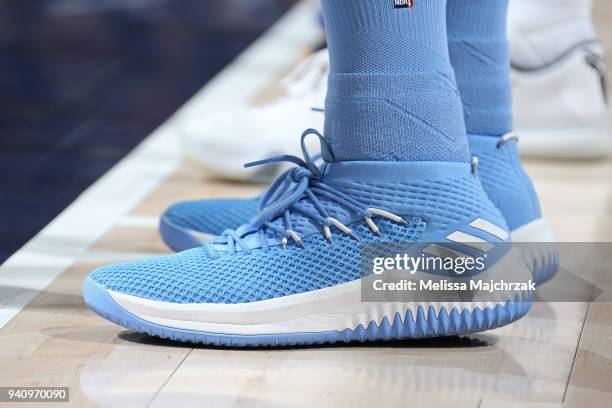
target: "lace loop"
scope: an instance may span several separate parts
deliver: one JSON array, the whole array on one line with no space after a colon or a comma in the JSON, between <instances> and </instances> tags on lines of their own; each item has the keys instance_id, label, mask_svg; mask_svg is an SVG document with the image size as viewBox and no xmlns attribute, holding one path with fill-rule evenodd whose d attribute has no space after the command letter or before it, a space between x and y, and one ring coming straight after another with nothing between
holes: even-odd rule
<instances>
[{"instance_id":1,"label":"lace loop","mask_svg":"<svg viewBox=\"0 0 612 408\"><path fill-rule=\"evenodd\" d=\"M500 148L507 143L512 140L514 140L517 142L519 141L520 137L517 133L513 132L509 132L509 133L504 134L500 139L496 146L498 148Z\"/></svg>"}]
</instances>

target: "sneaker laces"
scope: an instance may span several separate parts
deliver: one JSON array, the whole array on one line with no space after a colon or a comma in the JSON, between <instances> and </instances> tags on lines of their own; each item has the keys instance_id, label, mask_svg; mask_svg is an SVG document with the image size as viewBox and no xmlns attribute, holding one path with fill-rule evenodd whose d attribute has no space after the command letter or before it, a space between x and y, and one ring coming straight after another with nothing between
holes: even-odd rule
<instances>
[{"instance_id":1,"label":"sneaker laces","mask_svg":"<svg viewBox=\"0 0 612 408\"><path fill-rule=\"evenodd\" d=\"M321 231L327 241L333 245L331 228L336 228L341 232L356 240L359 239L349 227L330 215L322 201L324 199L348 210L364 220L372 232L381 237L381 231L372 219L376 215L404 225L406 221L399 216L378 208L367 208L348 195L322 182L322 173L306 149L305 138L310 135L317 135L323 148L334 158L323 136L315 129L308 129L301 135L301 143L304 159L291 155L281 155L246 164L245 167L252 167L270 163L289 162L297 165L278 178L262 199L265 205L254 219L236 230L226 230L216 239L206 245L212 256L219 256L221 251L214 247L220 246L232 254L240 250L249 253L251 249L246 238L255 235L261 248L265 251L270 247L270 235L278 239L285 250L290 239L300 247L305 248L303 240L293 227L292 214L299 214L321 227ZM306 201L313 206L305 205Z\"/></svg>"},{"instance_id":2,"label":"sneaker laces","mask_svg":"<svg viewBox=\"0 0 612 408\"><path fill-rule=\"evenodd\" d=\"M273 202L289 191L294 184L294 180L293 173L296 169L288 169L276 179L273 183L259 198L259 211L263 210L268 204ZM286 156L274 156L273 160L282 161L289 161L295 164L295 156L287 160ZM322 154L320 153L312 156L312 161L316 163L318 161L322 159ZM252 167L261 164L265 161L257 161L259 162L248 163L244 166ZM269 163L266 159L265 163ZM283 159L279 158L283 157Z\"/></svg>"}]
</instances>

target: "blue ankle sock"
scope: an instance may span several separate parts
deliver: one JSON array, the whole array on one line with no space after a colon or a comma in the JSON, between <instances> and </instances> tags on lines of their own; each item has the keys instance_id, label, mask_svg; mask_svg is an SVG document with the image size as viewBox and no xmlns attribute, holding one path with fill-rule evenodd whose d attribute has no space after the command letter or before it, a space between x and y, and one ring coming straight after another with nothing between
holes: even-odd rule
<instances>
[{"instance_id":1,"label":"blue ankle sock","mask_svg":"<svg viewBox=\"0 0 612 408\"><path fill-rule=\"evenodd\" d=\"M331 64L325 111L325 135L337 161L369 160L374 161L468 161L469 156L461 103L449 58L446 29L446 0L417 0L412 8L401 8L393 6L400 0L322 0Z\"/></svg>"},{"instance_id":2,"label":"blue ankle sock","mask_svg":"<svg viewBox=\"0 0 612 408\"><path fill-rule=\"evenodd\" d=\"M468 134L499 136L512 131L512 117L509 51L506 30L508 0L448 0L447 11L448 44L451 62L454 69L458 86L463 104L465 122Z\"/></svg>"}]
</instances>

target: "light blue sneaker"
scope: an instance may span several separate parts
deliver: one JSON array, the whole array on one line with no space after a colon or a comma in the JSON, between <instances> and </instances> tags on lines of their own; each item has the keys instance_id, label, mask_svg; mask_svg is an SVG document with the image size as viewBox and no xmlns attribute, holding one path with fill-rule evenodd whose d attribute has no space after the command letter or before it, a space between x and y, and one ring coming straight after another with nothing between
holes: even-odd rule
<instances>
[{"instance_id":1,"label":"light blue sneaker","mask_svg":"<svg viewBox=\"0 0 612 408\"><path fill-rule=\"evenodd\" d=\"M208 199L185 201L179 202L169 207L160 217L159 228L160 234L166 245L177 252L198 247L210 241L228 229L235 229L251 220L267 205L271 203L290 189L293 185L292 172L288 171L279 176L275 181L260 197L253 198L221 199ZM264 160L245 164L245 167L253 167L269 161ZM274 157L273 160L287 160L292 161L291 156L280 155ZM320 161L321 155L314 155L314 161Z\"/></svg>"},{"instance_id":2,"label":"light blue sneaker","mask_svg":"<svg viewBox=\"0 0 612 408\"><path fill-rule=\"evenodd\" d=\"M501 211L511 231L513 242L529 242L526 248L530 253L531 265L534 272L534 279L538 285L545 282L554 276L559 266L558 250L554 244L554 235L547 221L542 218L539 201L530 179L523 169L517 149L517 136L510 134L501 138L473 135L468 136L471 151L479 160L478 172L485 191L490 199ZM167 245L176 251L180 251L197 247L210 240L227 229L234 229L246 223L279 194L274 191L287 188L286 182L277 182L261 198L216 200L202 200L177 203L169 208L160 218L160 232ZM285 181L288 173L278 179Z\"/></svg>"},{"instance_id":3,"label":"light blue sneaker","mask_svg":"<svg viewBox=\"0 0 612 408\"><path fill-rule=\"evenodd\" d=\"M161 237L170 248L178 252L198 247L210 241L228 229L235 229L248 222L268 205L288 191L293 186L292 171L287 171L279 177L260 197L243 199L207 199L178 202L167 209L160 218L159 229ZM250 167L258 165L262 162L256 162L245 165ZM284 160L288 156L276 156Z\"/></svg>"},{"instance_id":4,"label":"light blue sneaker","mask_svg":"<svg viewBox=\"0 0 612 408\"><path fill-rule=\"evenodd\" d=\"M174 204L164 212L160 218L159 227L160 234L164 242L172 249L177 252L198 247L211 240L228 229L236 228L246 223L257 214L260 208L260 198L250 199L211 199L184 201Z\"/></svg>"},{"instance_id":5,"label":"light blue sneaker","mask_svg":"<svg viewBox=\"0 0 612 408\"><path fill-rule=\"evenodd\" d=\"M501 211L510 229L513 242L528 243L520 246L526 253L534 276L534 280L537 284L541 284L551 279L557 272L559 268L559 256L553 231L549 224L542 216L540 205L536 192L530 179L523 169L517 147L518 138L516 134L511 133L499 138L488 136L469 135L468 139L471 152L477 158L479 163L478 172L484 189L490 199Z\"/></svg>"},{"instance_id":6,"label":"light blue sneaker","mask_svg":"<svg viewBox=\"0 0 612 408\"><path fill-rule=\"evenodd\" d=\"M362 265L362 256L368 244L405 245L425 257L439 258L444 253L473 257L488 257L484 269L469 276L491 279L514 276L530 279L531 273L521 253L505 245L510 235L502 215L487 197L470 164L446 162L331 162L317 168L305 153L306 160L291 158L298 166L289 172L291 187L269 204L249 223L230 231L204 246L176 254L104 267L93 271L84 284L84 301L98 314L129 329L175 340L230 346L269 346L434 337L480 332L508 324L522 317L530 309L532 293L523 289L510 289L494 299L415 301L406 300L383 302L362 301L361 285L373 272ZM454 269L447 278L451 281L466 278ZM423 279L436 273L420 271L415 273Z\"/></svg>"}]
</instances>

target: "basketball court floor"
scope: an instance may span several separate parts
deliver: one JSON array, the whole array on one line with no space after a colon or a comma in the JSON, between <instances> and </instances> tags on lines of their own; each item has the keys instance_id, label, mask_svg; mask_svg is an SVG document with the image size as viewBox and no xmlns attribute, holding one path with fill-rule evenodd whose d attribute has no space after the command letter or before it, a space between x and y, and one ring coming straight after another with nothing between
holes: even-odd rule
<instances>
[{"instance_id":1,"label":"basketball court floor","mask_svg":"<svg viewBox=\"0 0 612 408\"><path fill-rule=\"evenodd\" d=\"M309 20L316 2L301 2L216 77L137 148L83 194L39 234L0 267L0 386L70 386L70 406L173 407L294 406L419 406L486 407L606 407L612 402L612 303L537 302L527 317L509 326L482 334L431 340L254 350L193 346L137 334L101 319L84 305L81 295L82 280L94 268L107 263L169 252L157 234L157 216L176 200L229 196L252 197L265 186L225 183L207 178L199 168L183 160L179 142L180 128L201 113L261 97L296 60L319 40L319 34ZM581 162L529 161L525 162L540 195L544 210L561 242L612 242L612 161ZM612 44L612 33L608 23L612 17L612 4L600 0L597 16L608 50Z\"/></svg>"}]
</instances>

